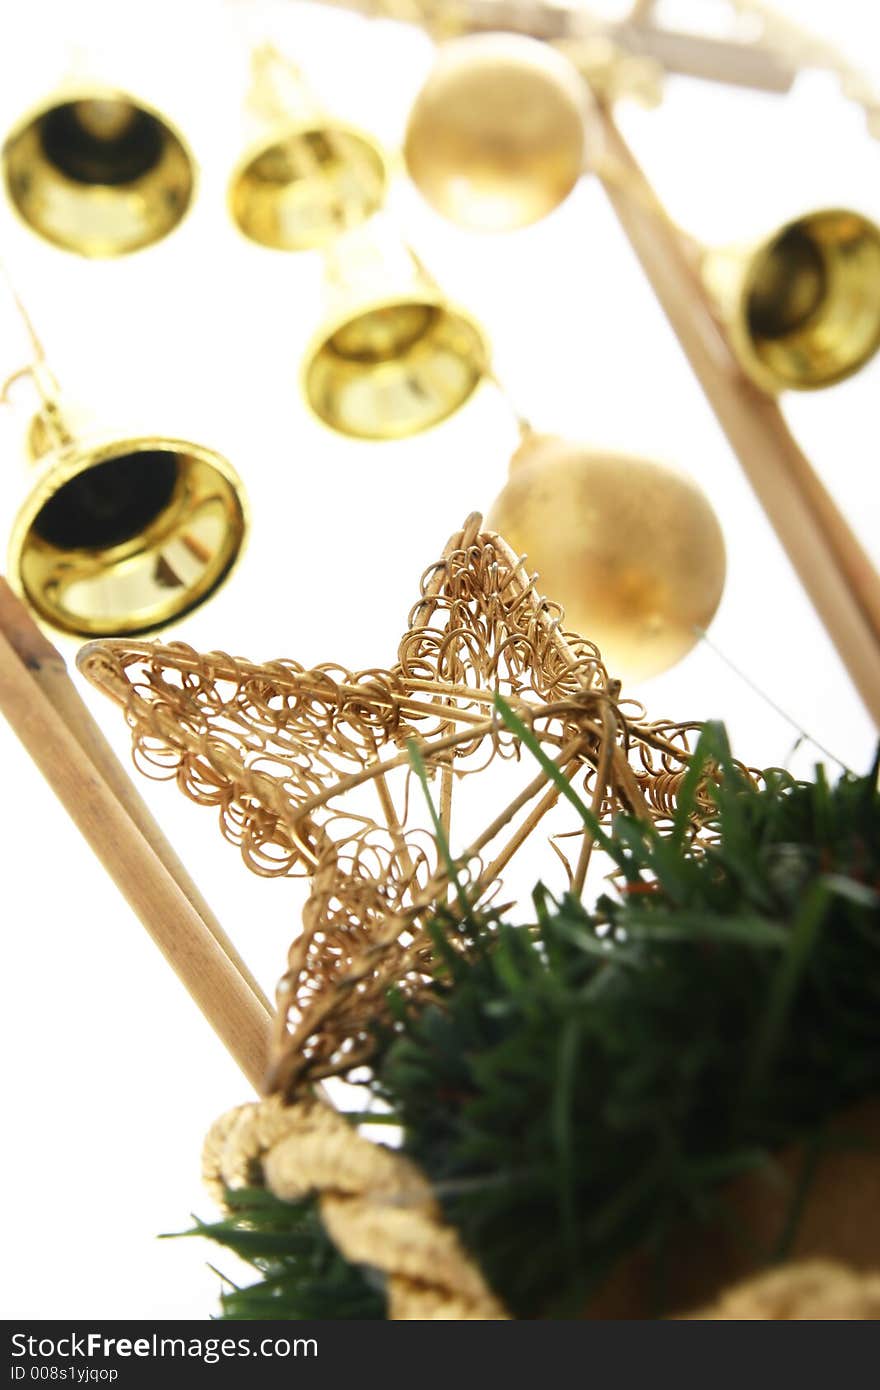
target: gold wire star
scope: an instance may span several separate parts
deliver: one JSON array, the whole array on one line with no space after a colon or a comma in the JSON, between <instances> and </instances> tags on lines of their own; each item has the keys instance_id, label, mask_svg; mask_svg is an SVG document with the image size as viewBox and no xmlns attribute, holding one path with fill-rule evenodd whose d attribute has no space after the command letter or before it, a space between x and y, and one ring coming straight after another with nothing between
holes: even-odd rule
<instances>
[{"instance_id":1,"label":"gold wire star","mask_svg":"<svg viewBox=\"0 0 880 1390\"><path fill-rule=\"evenodd\" d=\"M669 819L688 763L688 734L700 726L647 722L641 706L622 700L593 643L563 630L561 608L541 597L521 559L474 514L426 572L393 668L352 672L329 663L308 670L286 659L259 665L219 652L200 654L185 645L118 640L89 643L77 662L87 678L121 704L132 732L135 763L152 777L173 778L191 800L219 809L222 833L239 848L249 868L262 875L307 875L311 887L281 985L271 1087L289 1097L303 1081L351 1071L368 1057L391 984L410 997L426 985L432 942L425 924L440 902L476 907L498 890L503 871L560 799L562 783L583 795L597 821L607 823L616 810L659 823ZM527 776L520 791L453 860L448 849L455 789L499 758L522 766ZM578 848L572 860L556 845L575 893L583 889L594 838L581 817L566 835ZM433 783L439 807L430 814L413 779L414 769ZM523 746L534 737L545 758L540 764Z\"/></svg>"}]
</instances>

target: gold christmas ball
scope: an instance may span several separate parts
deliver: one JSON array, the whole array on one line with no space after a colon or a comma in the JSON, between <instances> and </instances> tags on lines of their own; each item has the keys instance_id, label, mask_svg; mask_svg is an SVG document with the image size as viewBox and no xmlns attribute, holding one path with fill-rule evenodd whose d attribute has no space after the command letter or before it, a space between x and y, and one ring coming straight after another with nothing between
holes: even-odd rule
<instances>
[{"instance_id":1,"label":"gold christmas ball","mask_svg":"<svg viewBox=\"0 0 880 1390\"><path fill-rule=\"evenodd\" d=\"M404 144L408 173L429 203L442 215L468 228L492 231L512 229L535 222L556 208L568 195L583 172L586 89L573 65L543 42L515 35L489 34L463 37L444 45L412 109Z\"/></svg>"},{"instance_id":2,"label":"gold christmas ball","mask_svg":"<svg viewBox=\"0 0 880 1390\"><path fill-rule=\"evenodd\" d=\"M611 675L638 680L660 673L677 663L699 640L695 628L707 628L721 599L725 574L725 551L720 525L705 495L690 479L649 460L592 452L581 444L550 436L527 435L511 463L511 477L489 512L488 523L539 573L539 591L565 608L565 627L596 643Z\"/></svg>"}]
</instances>

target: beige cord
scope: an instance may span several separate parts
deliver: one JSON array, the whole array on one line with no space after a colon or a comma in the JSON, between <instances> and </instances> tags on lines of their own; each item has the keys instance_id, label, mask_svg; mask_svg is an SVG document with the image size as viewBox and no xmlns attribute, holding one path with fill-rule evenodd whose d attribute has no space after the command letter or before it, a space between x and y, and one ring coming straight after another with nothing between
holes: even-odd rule
<instances>
[{"instance_id":1,"label":"beige cord","mask_svg":"<svg viewBox=\"0 0 880 1390\"><path fill-rule=\"evenodd\" d=\"M221 1204L228 1189L263 1185L280 1200L293 1202L316 1194L327 1233L348 1261L381 1271L387 1278L389 1320L505 1320L509 1317L462 1246L455 1231L445 1223L426 1178L412 1162L394 1151L367 1141L343 1117L320 1100L309 1098L286 1107L277 1096L227 1112L212 1128L204 1146L203 1169L206 1182ZM686 1320L880 1320L880 1271L859 1271L830 1260L814 1259L783 1266L734 1285L708 1307L681 1316Z\"/></svg>"},{"instance_id":2,"label":"beige cord","mask_svg":"<svg viewBox=\"0 0 880 1390\"><path fill-rule=\"evenodd\" d=\"M781 1267L738 1284L723 1293L713 1305L696 1313L687 1315L689 1319L716 1320L880 1320L880 1271L862 1272L832 1261L810 1260Z\"/></svg>"},{"instance_id":3,"label":"beige cord","mask_svg":"<svg viewBox=\"0 0 880 1390\"><path fill-rule=\"evenodd\" d=\"M333 1242L350 1263L365 1264L387 1275L388 1319L503 1320L508 1317L452 1229L445 1222L426 1178L412 1162L394 1151L368 1141L334 1109L311 1097L286 1107L277 1096L227 1112L212 1128L205 1143L202 1163L205 1181L222 1203L226 1189L263 1185L281 1200L290 1202L317 1195L322 1219Z\"/></svg>"}]
</instances>

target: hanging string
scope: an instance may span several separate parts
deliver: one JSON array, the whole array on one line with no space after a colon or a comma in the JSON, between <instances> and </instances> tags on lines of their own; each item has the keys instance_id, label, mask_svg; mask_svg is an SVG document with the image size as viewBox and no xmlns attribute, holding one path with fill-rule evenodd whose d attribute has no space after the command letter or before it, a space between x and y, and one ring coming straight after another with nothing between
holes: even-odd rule
<instances>
[{"instance_id":1,"label":"hanging string","mask_svg":"<svg viewBox=\"0 0 880 1390\"><path fill-rule=\"evenodd\" d=\"M71 435L61 411L59 382L46 361L45 349L27 310L4 263L0 259L0 277L5 283L9 295L23 325L31 350L31 360L16 369L0 382L0 405L12 406L10 391L17 382L29 377L37 392L40 402L39 420L55 444L64 444L70 441Z\"/></svg>"},{"instance_id":2,"label":"hanging string","mask_svg":"<svg viewBox=\"0 0 880 1390\"><path fill-rule=\"evenodd\" d=\"M725 653L709 637L704 629L695 626L694 630L702 642L746 685L766 704L801 736L795 745L795 749L802 740L810 743L839 766L849 775L855 775L850 767L818 739L803 728L801 724L783 708Z\"/></svg>"},{"instance_id":3,"label":"hanging string","mask_svg":"<svg viewBox=\"0 0 880 1390\"><path fill-rule=\"evenodd\" d=\"M535 433L531 420L521 411L510 390L497 373L493 363L488 363L484 369L484 379L498 391L505 405L510 412L522 440Z\"/></svg>"}]
</instances>

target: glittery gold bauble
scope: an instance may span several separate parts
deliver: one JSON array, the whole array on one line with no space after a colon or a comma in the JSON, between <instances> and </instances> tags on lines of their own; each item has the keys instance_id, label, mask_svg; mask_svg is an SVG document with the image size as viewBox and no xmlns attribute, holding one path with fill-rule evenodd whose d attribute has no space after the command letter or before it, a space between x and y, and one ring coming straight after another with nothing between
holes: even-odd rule
<instances>
[{"instance_id":1,"label":"glittery gold bauble","mask_svg":"<svg viewBox=\"0 0 880 1390\"><path fill-rule=\"evenodd\" d=\"M464 37L444 45L411 112L404 146L408 172L432 207L452 221L471 228L498 231L531 224L555 209L571 191L583 171L586 88L570 62L541 42L516 35L487 34Z\"/></svg>"},{"instance_id":2,"label":"glittery gold bauble","mask_svg":"<svg viewBox=\"0 0 880 1390\"><path fill-rule=\"evenodd\" d=\"M647 678L675 665L698 641L697 628L707 628L720 601L725 575L725 550L720 525L705 495L691 480L651 461L590 451L582 445L552 436L527 435L512 461L510 479L491 509L487 522L538 572L540 591L565 607L565 626L596 642L611 674L631 679Z\"/></svg>"}]
</instances>

